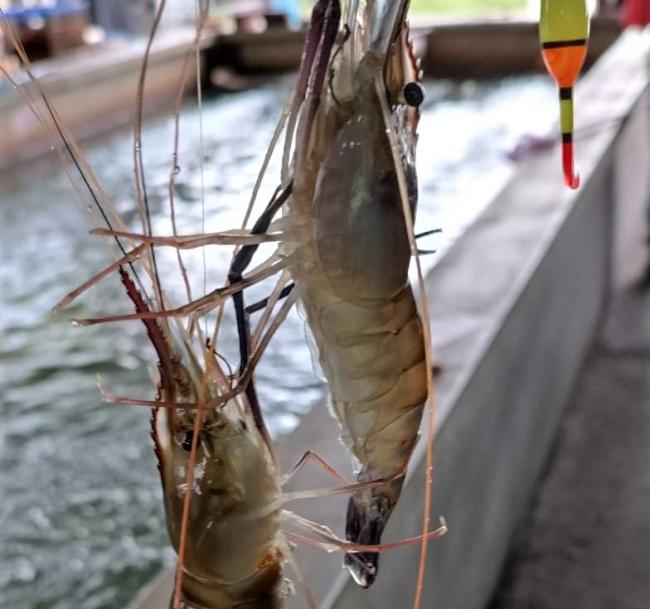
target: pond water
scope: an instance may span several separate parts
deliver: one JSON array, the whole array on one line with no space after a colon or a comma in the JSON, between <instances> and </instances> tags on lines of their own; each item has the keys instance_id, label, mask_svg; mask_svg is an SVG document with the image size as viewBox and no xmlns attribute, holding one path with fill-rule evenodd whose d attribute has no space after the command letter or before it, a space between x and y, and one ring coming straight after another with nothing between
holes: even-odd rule
<instances>
[{"instance_id":1,"label":"pond water","mask_svg":"<svg viewBox=\"0 0 650 609\"><path fill-rule=\"evenodd\" d=\"M97 237L89 237L83 212L58 164L43 162L0 175L0 464L0 605L1 609L122 609L139 589L164 563L173 560L163 525L158 475L149 435L147 409L113 407L102 403L95 384L98 373L119 393L152 397L146 369L153 357L138 323L75 328L64 319L50 320L50 307L109 260ZM514 170L506 154L524 133L538 133L549 125L557 107L551 82L537 77L486 84L429 83L421 125L418 164L421 189L417 230L444 229L442 235L428 238L421 247L443 251L474 219ZM206 231L237 227L278 114L289 89L286 81L255 91L207 99L203 111L203 174L200 170L200 132L197 112L189 107L183 120L180 165L176 191L182 232L198 232L203 228L201 186L205 185ZM274 342L258 374L261 400L276 437L293 429L325 392L313 371L300 316L291 316ZM123 130L85 146L90 163L121 211L131 215L133 196L131 134ZM165 201L172 146L172 130L169 119L149 120L143 133L148 185L154 208L160 210ZM130 310L119 285L109 282L86 295L63 317L88 316ZM206 253L208 286L222 278L230 254L211 246ZM202 290L202 254L187 255L188 264L198 278L194 293ZM153 214L156 232L170 233L164 213ZM160 251L162 269L173 269L173 253ZM183 296L177 281L169 287L179 302ZM424 259L428 267L435 263L436 255Z\"/></svg>"}]
</instances>

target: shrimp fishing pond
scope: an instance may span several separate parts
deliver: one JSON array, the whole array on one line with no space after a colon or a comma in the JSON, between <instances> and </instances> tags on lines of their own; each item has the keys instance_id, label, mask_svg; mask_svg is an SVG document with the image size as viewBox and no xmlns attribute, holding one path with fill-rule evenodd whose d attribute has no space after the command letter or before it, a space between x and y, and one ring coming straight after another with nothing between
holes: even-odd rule
<instances>
[{"instance_id":1,"label":"shrimp fishing pond","mask_svg":"<svg viewBox=\"0 0 650 609\"><path fill-rule=\"evenodd\" d=\"M146 369L154 359L139 322L73 328L65 319L131 311L118 281L98 285L55 320L49 311L60 298L110 261L99 237L88 235L88 223L56 158L0 174L0 240L2 244L0 318L0 601L1 609L121 609L158 569L174 559L164 527L158 475L150 439L147 409L117 407L102 403L96 384L98 373L116 393L151 398ZM443 233L422 238L421 249L439 251L423 259L427 269L489 202L515 169L507 154L524 134L545 135L557 109L552 81L538 76L490 83L429 83L421 121L418 160L420 191L416 233L441 228ZM180 234L238 227L278 116L290 86L282 81L254 91L218 96L204 101L201 122L193 103L183 113L175 192ZM262 361L257 374L261 402L276 438L293 430L314 405L323 403L325 393L313 366L299 312L287 319ZM134 207L132 133L126 129L84 145L90 165L126 217ZM174 128L169 116L148 120L143 133L143 151L149 196L154 209L166 207ZM196 295L216 284L229 264L230 250L215 246L182 255L197 282L192 286ZM166 214L154 215L154 232L171 234ZM232 345L232 361L236 361L237 340L231 324L226 324L224 342ZM161 268L174 269L175 252L160 248ZM176 276L167 287L179 303L183 297L182 283ZM265 296L268 288L257 286L249 301Z\"/></svg>"}]
</instances>

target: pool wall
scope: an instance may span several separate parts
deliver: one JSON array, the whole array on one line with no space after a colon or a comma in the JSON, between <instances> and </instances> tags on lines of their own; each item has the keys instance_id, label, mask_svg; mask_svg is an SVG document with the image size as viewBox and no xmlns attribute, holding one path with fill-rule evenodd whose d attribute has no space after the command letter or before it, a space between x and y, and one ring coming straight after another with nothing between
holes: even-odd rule
<instances>
[{"instance_id":1,"label":"pool wall","mask_svg":"<svg viewBox=\"0 0 650 609\"><path fill-rule=\"evenodd\" d=\"M108 43L103 49L91 50L84 54L58 58L35 63L34 72L53 105L58 111L63 123L79 139L93 137L134 121L137 85L145 48L145 40L130 44ZM50 147L59 139L50 137L17 89L0 89L0 169L49 153ZM147 74L144 112L149 115L164 109L171 113L178 93L185 57L195 35L193 28L169 31L160 35L153 45ZM28 92L38 103L40 113L47 115L38 93L32 85L27 85ZM186 83L186 89L195 81L192 62Z\"/></svg>"}]
</instances>

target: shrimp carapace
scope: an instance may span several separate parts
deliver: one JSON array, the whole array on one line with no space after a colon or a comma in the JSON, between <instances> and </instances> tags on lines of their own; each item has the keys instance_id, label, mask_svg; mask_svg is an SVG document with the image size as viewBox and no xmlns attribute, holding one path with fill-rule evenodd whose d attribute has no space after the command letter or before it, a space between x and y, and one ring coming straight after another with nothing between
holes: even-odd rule
<instances>
[{"instance_id":1,"label":"shrimp carapace","mask_svg":"<svg viewBox=\"0 0 650 609\"><path fill-rule=\"evenodd\" d=\"M274 467L266 448L253 423L232 403L223 408L204 411L197 440L193 436L195 411L174 414L164 407L155 411L152 425L162 484L167 528L174 548L179 552L184 498L188 490L188 472L192 443L196 442L196 462L192 476L192 492L183 565L182 598L187 608L229 609L245 607L249 609L280 609L286 592L283 576L283 554L280 548L280 490Z\"/></svg>"},{"instance_id":2,"label":"shrimp carapace","mask_svg":"<svg viewBox=\"0 0 650 609\"><path fill-rule=\"evenodd\" d=\"M308 82L295 135L293 189L284 212L310 237L292 246L293 260L289 268L317 346L320 363L331 393L333 407L345 443L354 456L358 482L383 481L375 487L358 490L350 499L347 512L346 537L352 542L365 545L378 544L387 521L399 497L407 464L415 445L428 392L424 334L407 273L412 255L397 172L404 176L408 208L414 213L417 200L415 157L419 108L423 98L419 69L404 23L409 1L374 0L366 3L357 11L358 3L349 3L346 24L333 43L329 32L338 14L337 0L321 0L314 15L321 40L309 37L299 81ZM377 574L377 553L348 554L344 562L358 584L367 588ZM395 131L399 150L396 155L386 131ZM390 111L388 121L383 109L386 103Z\"/></svg>"},{"instance_id":3,"label":"shrimp carapace","mask_svg":"<svg viewBox=\"0 0 650 609\"><path fill-rule=\"evenodd\" d=\"M182 559L181 599L187 609L280 609L286 592L283 577L283 555L280 534L280 486L273 459L247 408L243 408L233 400L218 408L201 408L200 404L217 396L223 378L211 348L204 349L205 366L201 366L194 352L191 337L171 324L168 337L155 319L143 319L150 341L158 356L160 381L157 400L168 403L199 404L197 409L154 408L152 416L152 434L162 485L167 529L174 548ZM120 267L119 272L128 295L138 312L149 311L148 305L127 273ZM184 511L189 509L184 531Z\"/></svg>"},{"instance_id":4,"label":"shrimp carapace","mask_svg":"<svg viewBox=\"0 0 650 609\"><path fill-rule=\"evenodd\" d=\"M560 109L560 121L562 136L562 150L564 181L572 190L578 188L580 181L574 168L573 115L573 89L586 57L589 32L589 17L585 0L542 0L539 31L543 58L547 69L559 87Z\"/></svg>"}]
</instances>

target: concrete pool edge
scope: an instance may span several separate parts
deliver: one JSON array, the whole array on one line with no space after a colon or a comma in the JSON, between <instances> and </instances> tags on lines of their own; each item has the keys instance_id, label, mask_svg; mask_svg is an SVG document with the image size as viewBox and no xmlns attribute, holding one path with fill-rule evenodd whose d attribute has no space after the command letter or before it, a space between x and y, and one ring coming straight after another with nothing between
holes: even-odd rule
<instances>
[{"instance_id":1,"label":"concrete pool edge","mask_svg":"<svg viewBox=\"0 0 650 609\"><path fill-rule=\"evenodd\" d=\"M436 387L439 406L433 513L446 515L451 529L447 538L431 543L424 606L451 609L480 609L492 593L513 530L530 495L549 450L557 426L601 314L603 299L610 279L613 196L620 185L621 144L636 121L604 121L603 117L635 117L644 107L638 102L648 83L647 64L650 32L627 33L581 83L577 93L578 129L598 123L600 127L577 141L577 153L584 184L577 194L562 187L557 149L526 161L509 184L427 276L436 354L443 371ZM357 591L341 571L339 558L300 549L306 577L323 608L410 607L417 566L417 548L399 550L382 558L381 576L369 591ZM335 439L336 430L324 407L315 409L281 447L283 464L295 461L295 446L310 446L344 471L347 457ZM422 449L420 445L413 476L387 530L387 541L418 534L422 501ZM166 573L131 607L141 609L166 608L171 580ZM344 514L304 503L299 513L339 529ZM535 342L522 344L522 337L531 337L530 324L536 324ZM303 598L289 600L287 607L304 606Z\"/></svg>"},{"instance_id":2,"label":"concrete pool edge","mask_svg":"<svg viewBox=\"0 0 650 609\"><path fill-rule=\"evenodd\" d=\"M132 122L136 106L136 87L146 43L144 39L130 42L107 43L85 54L37 62L33 66L33 71L64 124L78 140L89 138ZM0 131L3 135L0 145L0 169L4 170L43 156L60 144L26 104L25 94L33 96L40 113L48 116L32 85L25 80L25 88L0 90ZM191 48L195 35L194 28L179 28L163 32L153 43L147 75L145 104L143 109L146 115L152 115L164 108L172 108L177 95L187 53ZM191 63L185 86L186 91L195 79L195 66ZM213 37L205 35L200 46L211 44Z\"/></svg>"}]
</instances>

